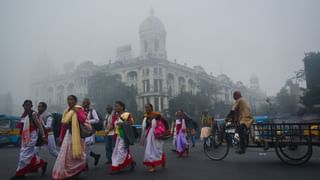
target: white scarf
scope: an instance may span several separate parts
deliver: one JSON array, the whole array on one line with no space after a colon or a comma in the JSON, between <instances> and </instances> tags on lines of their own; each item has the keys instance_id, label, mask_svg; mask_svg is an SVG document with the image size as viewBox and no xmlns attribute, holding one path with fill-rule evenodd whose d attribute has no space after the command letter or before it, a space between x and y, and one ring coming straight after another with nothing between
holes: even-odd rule
<instances>
[{"instance_id":1,"label":"white scarf","mask_svg":"<svg viewBox=\"0 0 320 180\"><path fill-rule=\"evenodd\" d=\"M27 117L23 117L22 121L24 121L23 127L21 135L21 140L23 145L25 145L31 141L30 132L30 122L29 115L25 116Z\"/></svg>"},{"instance_id":2,"label":"white scarf","mask_svg":"<svg viewBox=\"0 0 320 180\"><path fill-rule=\"evenodd\" d=\"M146 126L147 122L145 121L147 121L147 117L146 116L143 120L142 125L142 131L140 141L140 145L144 146L146 137Z\"/></svg>"}]
</instances>

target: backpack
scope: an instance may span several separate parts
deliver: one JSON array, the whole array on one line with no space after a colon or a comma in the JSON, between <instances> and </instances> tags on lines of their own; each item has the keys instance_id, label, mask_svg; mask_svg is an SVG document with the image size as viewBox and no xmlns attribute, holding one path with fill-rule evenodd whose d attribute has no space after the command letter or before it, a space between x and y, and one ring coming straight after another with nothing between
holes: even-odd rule
<instances>
[{"instance_id":1,"label":"backpack","mask_svg":"<svg viewBox=\"0 0 320 180\"><path fill-rule=\"evenodd\" d=\"M93 132L92 127L86 125L82 123L79 123L80 133L80 137L82 138L86 138L92 136Z\"/></svg>"},{"instance_id":2,"label":"backpack","mask_svg":"<svg viewBox=\"0 0 320 180\"><path fill-rule=\"evenodd\" d=\"M137 128L135 126L131 126L133 130L135 139L138 139L139 138L139 134Z\"/></svg>"},{"instance_id":3,"label":"backpack","mask_svg":"<svg viewBox=\"0 0 320 180\"><path fill-rule=\"evenodd\" d=\"M133 135L131 136L135 138L133 139L138 139L139 137L139 133L136 126L132 125L129 125L132 127L127 129L128 133L129 131L129 134ZM126 120L124 120L120 115L119 117L120 119L126 123L127 123ZM130 143L128 144L132 145L135 143ZM127 140L128 142L128 138L124 138Z\"/></svg>"},{"instance_id":4,"label":"backpack","mask_svg":"<svg viewBox=\"0 0 320 180\"><path fill-rule=\"evenodd\" d=\"M39 122L40 123L40 127L41 125L44 132L45 138L43 138L42 134L41 134L39 130L38 132L38 137L36 142L36 146L40 147L41 146L48 143L48 131L45 127L44 124L43 124ZM29 114L29 119L33 121L34 124L35 119L34 121L32 114L34 111L33 112ZM48 115L46 118L50 116L52 117L52 115Z\"/></svg>"},{"instance_id":5,"label":"backpack","mask_svg":"<svg viewBox=\"0 0 320 180\"><path fill-rule=\"evenodd\" d=\"M55 138L59 137L60 133L61 126L62 114L60 113L52 113L53 120L52 125L52 127L54 135Z\"/></svg>"},{"instance_id":6,"label":"backpack","mask_svg":"<svg viewBox=\"0 0 320 180\"><path fill-rule=\"evenodd\" d=\"M131 126L128 122L124 121L126 122L123 122L121 126L123 128L121 128L123 132L123 133L122 137L123 136L126 147L127 147L134 145L134 143L136 139L136 134L133 127L135 126Z\"/></svg>"},{"instance_id":7,"label":"backpack","mask_svg":"<svg viewBox=\"0 0 320 180\"><path fill-rule=\"evenodd\" d=\"M92 124L92 125L94 129L94 130L99 131L103 130L104 126L103 128L103 122L104 120L100 114L100 112L99 114L96 110L97 115L99 119L99 122L97 123ZM92 117L92 109L90 110L91 114L91 119Z\"/></svg>"}]
</instances>

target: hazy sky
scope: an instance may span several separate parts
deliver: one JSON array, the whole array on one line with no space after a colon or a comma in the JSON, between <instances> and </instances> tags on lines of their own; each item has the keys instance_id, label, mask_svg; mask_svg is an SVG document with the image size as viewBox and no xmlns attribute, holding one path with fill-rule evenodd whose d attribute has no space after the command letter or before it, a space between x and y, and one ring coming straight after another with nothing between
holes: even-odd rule
<instances>
[{"instance_id":1,"label":"hazy sky","mask_svg":"<svg viewBox=\"0 0 320 180\"><path fill-rule=\"evenodd\" d=\"M320 50L320 0L218 0L97 0L61 0L57 1L37 0L0 0L0 93L12 91L16 101L21 101L29 96L29 82L36 77L31 76L34 63L42 57L47 57L54 61L54 66L58 67L69 61L79 62L90 60L98 64L108 63L109 59L115 60L116 47L127 44L131 44L133 48L135 57L139 55L139 26L148 15L151 7L155 9L155 14L164 23L167 33L167 52L169 60L177 59L177 63L186 63L191 67L195 65L202 65L207 72L216 75L224 72L235 81L241 80L248 85L251 74L256 74L260 79L261 89L269 95L275 95L287 79L293 76L295 71L303 68L303 62L304 52Z\"/></svg>"}]
</instances>

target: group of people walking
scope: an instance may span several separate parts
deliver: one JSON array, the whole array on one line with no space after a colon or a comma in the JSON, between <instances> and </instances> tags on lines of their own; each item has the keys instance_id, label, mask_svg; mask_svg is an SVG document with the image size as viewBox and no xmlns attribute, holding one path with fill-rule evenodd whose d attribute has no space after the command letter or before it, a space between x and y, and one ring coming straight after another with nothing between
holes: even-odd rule
<instances>
[{"instance_id":1,"label":"group of people walking","mask_svg":"<svg viewBox=\"0 0 320 180\"><path fill-rule=\"evenodd\" d=\"M97 112L90 107L90 101L87 97L82 101L82 106L78 105L78 101L77 97L73 95L68 95L67 100L68 106L63 113L61 122L60 133L57 141L61 145L59 151L57 148L52 126L53 122L53 115L46 111L48 105L44 102L40 102L38 106L38 112L32 109L33 105L31 100L25 100L23 104L24 112L22 116L19 125L21 137L21 146L18 167L15 174L11 179L21 179L27 174L36 172L40 169L43 176L46 172L47 168L47 162L40 158L39 153L44 145L48 151L56 160L52 172L53 179L67 179L76 176L89 169L88 164L90 155L94 160L94 165L98 165L101 155L94 152L91 147L95 141L94 133L85 134L93 130L95 125L101 122ZM106 108L107 114L103 123L105 135L106 164L110 164L109 174L114 174L125 169L134 170L136 164L130 152L130 140L135 139L135 132L132 133L134 120L131 113L125 111L125 104L118 100L113 107L109 105ZM163 147L165 134L170 131L168 123L160 113L153 110L152 104L145 104L145 112L142 123L142 130L139 144L145 146L143 164L148 167L148 172L155 172L157 166L165 167L166 163L166 158ZM186 137L186 127L182 112L178 112L176 123L176 147L179 156L188 151L189 146Z\"/></svg>"},{"instance_id":2,"label":"group of people walking","mask_svg":"<svg viewBox=\"0 0 320 180\"><path fill-rule=\"evenodd\" d=\"M44 102L38 103L38 113L32 109L33 105L31 100L25 100L23 104L24 112L18 125L20 129L21 139L21 146L18 166L15 175L10 179L18 179L23 178L27 174L36 172L40 169L43 176L46 172L47 168L47 162L40 158L39 152L44 145L48 151L56 160L52 172L52 178L58 180L72 178L89 169L88 164L90 155L94 160L94 165L98 165L101 155L94 152L91 147L95 142L94 128L98 124L102 124L105 135L106 164L110 164L109 173L114 174L126 169L131 170L135 169L136 163L130 152L130 147L137 137L133 127L134 119L131 113L126 111L125 104L121 101L116 101L114 105L114 111L112 105L107 105L106 110L107 114L104 120L101 119L96 111L90 107L90 99L86 98L82 101L82 106L78 105L78 101L77 97L73 95L68 95L67 100L68 106L63 113L58 141L61 146L59 151L57 148L52 126L53 120L53 115L46 111L48 105ZM152 104L149 103L144 106L145 112L143 117L140 144L145 147L143 164L148 167L148 172L155 172L157 167L166 167L166 158L163 147L164 141L169 135L173 135L173 150L177 153L177 157L189 156L189 144L187 138L190 137L193 148L195 145L195 131L198 125L181 110L176 113L176 120L172 122L170 130L168 123L160 113L154 111ZM235 114L247 119L240 121L239 132L243 134L244 129L252 122L249 122L250 110L239 92L236 96L236 104L232 109ZM204 130L206 126L212 126L214 119L205 114L201 118L201 125ZM246 109L246 113L238 114L239 108ZM207 132L203 131L200 136L205 138ZM241 150L244 150L242 145Z\"/></svg>"}]
</instances>

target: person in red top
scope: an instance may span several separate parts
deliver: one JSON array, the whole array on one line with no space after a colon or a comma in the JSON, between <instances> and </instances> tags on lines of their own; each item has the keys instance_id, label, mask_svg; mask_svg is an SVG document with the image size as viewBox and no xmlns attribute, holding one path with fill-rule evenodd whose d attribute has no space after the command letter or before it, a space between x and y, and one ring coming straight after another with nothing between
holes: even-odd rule
<instances>
[{"instance_id":1,"label":"person in red top","mask_svg":"<svg viewBox=\"0 0 320 180\"><path fill-rule=\"evenodd\" d=\"M30 173L35 172L40 168L42 169L42 175L44 175L46 171L47 167L47 163L43 160L35 153L35 149L38 138L45 138L44 128L40 125L37 113L32 110L32 100L25 100L23 104L24 112L22 116L21 115L21 120L18 126L20 128L21 140L21 145L19 161L17 169L15 175L10 179L12 180L17 179L24 178L26 174Z\"/></svg>"}]
</instances>

